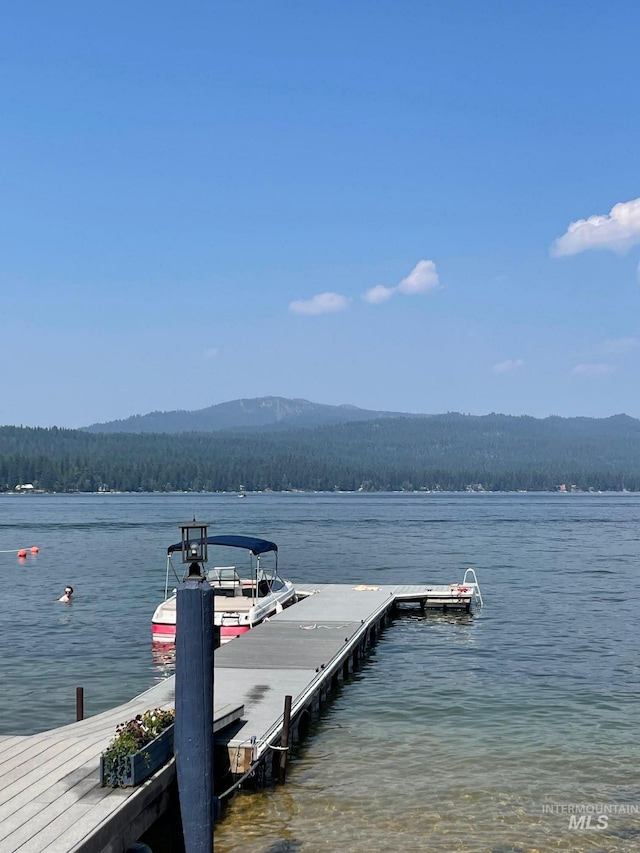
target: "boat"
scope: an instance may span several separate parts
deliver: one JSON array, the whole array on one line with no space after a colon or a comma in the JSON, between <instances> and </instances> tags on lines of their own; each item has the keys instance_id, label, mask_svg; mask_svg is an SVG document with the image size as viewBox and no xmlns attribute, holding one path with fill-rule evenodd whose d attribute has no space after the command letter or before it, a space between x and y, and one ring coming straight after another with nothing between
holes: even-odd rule
<instances>
[{"instance_id":1,"label":"boat","mask_svg":"<svg viewBox=\"0 0 640 853\"><path fill-rule=\"evenodd\" d=\"M249 570L245 573L239 572L235 565L216 566L206 571L206 580L214 591L214 624L221 644L236 638L297 601L297 596L292 582L282 578L278 571L278 546L270 541L254 537L235 535L207 536L207 545L223 548L242 549L248 553ZM152 618L152 643L175 643L177 594L175 589L169 591L171 572L179 584L180 579L171 561L173 553L182 551L182 542L170 546L167 550L167 562L164 601L156 608ZM270 555L266 567L260 560L266 555Z\"/></svg>"}]
</instances>

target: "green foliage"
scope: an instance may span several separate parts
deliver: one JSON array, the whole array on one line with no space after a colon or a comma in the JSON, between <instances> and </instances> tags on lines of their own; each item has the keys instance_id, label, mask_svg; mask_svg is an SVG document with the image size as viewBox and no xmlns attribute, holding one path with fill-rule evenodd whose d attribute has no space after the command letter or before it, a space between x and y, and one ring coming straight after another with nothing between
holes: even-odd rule
<instances>
[{"instance_id":1,"label":"green foliage","mask_svg":"<svg viewBox=\"0 0 640 853\"><path fill-rule=\"evenodd\" d=\"M426 417L392 418L267 433L251 431L170 434L92 433L80 430L0 427L0 489L10 490L26 482L48 492L126 491L235 491L243 485L247 491L296 489L326 491L450 490L461 491L479 484L487 491L552 490L563 484L583 489L640 491L640 421L622 415L604 419L513 417L495 414L481 417L452 414Z\"/></svg>"},{"instance_id":2,"label":"green foliage","mask_svg":"<svg viewBox=\"0 0 640 853\"><path fill-rule=\"evenodd\" d=\"M129 757L140 752L163 731L175 722L175 711L156 708L137 716L133 719L116 727L116 734L103 754L105 776L113 787L124 787L124 781L129 774Z\"/></svg>"}]
</instances>

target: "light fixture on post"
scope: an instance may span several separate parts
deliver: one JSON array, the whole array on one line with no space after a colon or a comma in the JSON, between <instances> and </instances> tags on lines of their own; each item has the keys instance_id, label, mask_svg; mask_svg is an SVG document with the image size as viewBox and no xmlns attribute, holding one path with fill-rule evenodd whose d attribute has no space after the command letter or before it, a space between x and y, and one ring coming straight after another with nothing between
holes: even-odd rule
<instances>
[{"instance_id":1,"label":"light fixture on post","mask_svg":"<svg viewBox=\"0 0 640 853\"><path fill-rule=\"evenodd\" d=\"M198 523L194 517L193 521L181 525L182 537L182 563L189 563L188 579L203 578L203 564L208 560L207 545L207 524L199 522Z\"/></svg>"}]
</instances>

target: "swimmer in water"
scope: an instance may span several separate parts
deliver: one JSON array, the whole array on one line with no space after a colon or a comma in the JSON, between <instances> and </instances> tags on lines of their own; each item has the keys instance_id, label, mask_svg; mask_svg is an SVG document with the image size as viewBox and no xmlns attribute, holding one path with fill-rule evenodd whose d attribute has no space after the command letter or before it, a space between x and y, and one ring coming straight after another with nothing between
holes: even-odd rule
<instances>
[{"instance_id":1,"label":"swimmer in water","mask_svg":"<svg viewBox=\"0 0 640 853\"><path fill-rule=\"evenodd\" d=\"M66 603L71 603L73 594L73 587L69 586L65 586L64 595L58 599L59 602Z\"/></svg>"}]
</instances>

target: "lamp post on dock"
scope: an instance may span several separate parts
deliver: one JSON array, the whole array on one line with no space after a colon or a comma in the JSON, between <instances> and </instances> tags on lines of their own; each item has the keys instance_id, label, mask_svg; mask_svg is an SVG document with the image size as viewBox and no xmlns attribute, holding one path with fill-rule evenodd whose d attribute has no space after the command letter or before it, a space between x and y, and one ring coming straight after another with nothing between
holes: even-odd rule
<instances>
[{"instance_id":1,"label":"lamp post on dock","mask_svg":"<svg viewBox=\"0 0 640 853\"><path fill-rule=\"evenodd\" d=\"M213 853L214 799L213 723L214 707L213 697L214 687L214 593L209 584L205 583L204 566L207 560L207 525L194 520L182 526L182 562L189 565L188 572L177 591L176 658L175 703L176 707L175 740L176 768L185 853Z\"/></svg>"}]
</instances>

